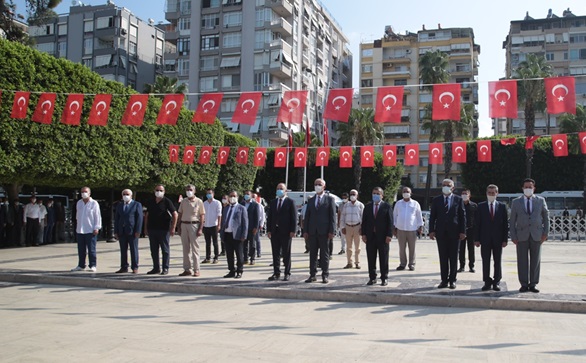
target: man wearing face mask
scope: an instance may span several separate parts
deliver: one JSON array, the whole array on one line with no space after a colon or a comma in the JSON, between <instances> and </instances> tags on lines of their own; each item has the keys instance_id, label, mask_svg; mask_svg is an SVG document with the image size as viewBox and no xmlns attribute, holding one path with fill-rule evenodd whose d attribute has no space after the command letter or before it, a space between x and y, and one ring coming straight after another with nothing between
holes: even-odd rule
<instances>
[{"instance_id":1,"label":"man wearing face mask","mask_svg":"<svg viewBox=\"0 0 586 363\"><path fill-rule=\"evenodd\" d=\"M243 248L243 244L246 240L248 233L248 213L245 207L238 203L238 194L235 190L229 193L229 204L225 209L223 214L226 218L222 218L222 225L220 233L226 245L226 256L228 265L229 273L224 276L224 278L234 278L238 279L242 277L244 260ZM234 265L235 254L236 256L236 268Z\"/></svg>"},{"instance_id":2,"label":"man wearing face mask","mask_svg":"<svg viewBox=\"0 0 586 363\"><path fill-rule=\"evenodd\" d=\"M157 184L154 190L155 198L146 203L146 211L144 219L145 233L149 239L151 255L153 262L153 268L147 274L156 274L167 275L169 270L170 260L170 247L169 243L170 237L174 235L178 218L178 214L173 203L169 198L165 197L165 189L163 185ZM162 253L162 271L159 257L159 247Z\"/></svg>"},{"instance_id":3,"label":"man wearing face mask","mask_svg":"<svg viewBox=\"0 0 586 363\"><path fill-rule=\"evenodd\" d=\"M473 273L475 272L474 266L475 264L474 235L474 219L477 209L477 204L471 201L471 193L469 189L464 189L461 194L462 199L464 203L466 214L466 239L461 241L460 245L459 254L460 268L458 272L465 272L466 248L468 249L469 271Z\"/></svg>"},{"instance_id":4,"label":"man wearing face mask","mask_svg":"<svg viewBox=\"0 0 586 363\"><path fill-rule=\"evenodd\" d=\"M341 231L344 236L345 234L347 241L347 265L343 268L348 269L353 267L352 261L353 253L355 251L355 265L356 269L360 269L360 252L361 225L364 208L364 204L357 200L358 194L357 190L354 189L350 191L349 196L350 201L346 204L342 210L340 220Z\"/></svg>"},{"instance_id":5,"label":"man wearing face mask","mask_svg":"<svg viewBox=\"0 0 586 363\"><path fill-rule=\"evenodd\" d=\"M89 187L83 187L81 190L81 199L77 202L76 209L76 232L78 252L78 265L70 271L81 271L85 270L86 264L86 255L88 256L90 272L96 273L97 256L96 251L97 236L102 226L102 222L100 208L98 202L91 198L91 191Z\"/></svg>"},{"instance_id":6,"label":"man wearing face mask","mask_svg":"<svg viewBox=\"0 0 586 363\"><path fill-rule=\"evenodd\" d=\"M338 228L341 232L340 220L343 210L344 207L348 201L349 196L347 192L343 192L341 195L342 201L341 206L340 204L337 216L337 220L338 218L337 225ZM342 255L346 253L346 237L344 233L340 233L341 246L341 250L339 251L338 255Z\"/></svg>"},{"instance_id":7,"label":"man wearing face mask","mask_svg":"<svg viewBox=\"0 0 586 363\"><path fill-rule=\"evenodd\" d=\"M474 231L474 239L476 247L480 247L481 251L483 270L483 280L486 284L482 287L482 291L487 291L492 288L495 291L500 291L500 281L502 277L502 269L501 265L502 249L507 246L508 234L508 221L507 210L505 204L497 201L498 189L496 185L492 184L487 187L486 192L488 201L479 203L476 212ZM491 254L494 261L494 277L490 278L490 268Z\"/></svg>"},{"instance_id":8,"label":"man wearing face mask","mask_svg":"<svg viewBox=\"0 0 586 363\"><path fill-rule=\"evenodd\" d=\"M23 219L23 225L26 231L25 236L25 244L27 247L34 246L38 245L37 237L39 233L40 227L41 211L40 207L37 203L36 197L33 193L30 198L30 203L26 204L24 208Z\"/></svg>"},{"instance_id":9,"label":"man wearing face mask","mask_svg":"<svg viewBox=\"0 0 586 363\"><path fill-rule=\"evenodd\" d=\"M423 219L420 204L411 198L411 189L405 186L402 191L402 199L396 202L393 212L393 220L395 225L394 234L398 238L400 265L397 268L397 270L404 270L407 265L411 272L415 269L415 246L417 237L417 233L421 233L423 225ZM408 245L409 251L409 260L407 261L406 249Z\"/></svg>"},{"instance_id":10,"label":"man wearing face mask","mask_svg":"<svg viewBox=\"0 0 586 363\"><path fill-rule=\"evenodd\" d=\"M225 211L226 209L229 205L229 196L227 195L223 195L222 198L221 202L222 204L222 215L225 216ZM221 249L220 256L225 256L226 252L225 251L225 242L223 238L221 232L220 234L220 239Z\"/></svg>"},{"instance_id":11,"label":"man wearing face mask","mask_svg":"<svg viewBox=\"0 0 586 363\"><path fill-rule=\"evenodd\" d=\"M119 239L121 259L120 269L115 273L124 273L128 272L128 250L130 247L131 262L130 266L133 274L138 273L139 259L138 242L142 228L143 220L143 211L141 203L132 199L133 193L129 188L122 191L122 202L117 204L115 216L115 238Z\"/></svg>"},{"instance_id":12,"label":"man wearing face mask","mask_svg":"<svg viewBox=\"0 0 586 363\"><path fill-rule=\"evenodd\" d=\"M453 194L454 184L451 179L444 179L442 183L442 195L436 197L432 200L429 227L429 237L433 240L437 238L437 243L440 261L441 281L437 288L445 288L449 286L450 289L456 289L456 281L458 258L458 254L460 241L466 239L466 214L463 201L461 197Z\"/></svg>"},{"instance_id":13,"label":"man wearing face mask","mask_svg":"<svg viewBox=\"0 0 586 363\"><path fill-rule=\"evenodd\" d=\"M189 276L200 277L200 259L198 238L202 235L203 227L205 220L205 209L202 200L195 196L196 189L194 185L190 184L185 187L186 197L182 199L178 209L178 219L180 222L180 232L182 244L183 256L183 265L184 271L178 276Z\"/></svg>"},{"instance_id":14,"label":"man wearing face mask","mask_svg":"<svg viewBox=\"0 0 586 363\"><path fill-rule=\"evenodd\" d=\"M214 190L210 188L206 190L206 201L204 202L205 216L205 224L203 230L206 246L206 257L201 263L208 263L212 262L211 257L211 253L212 241L213 243L214 255L213 264L217 264L219 255L218 248L218 233L221 225L222 209L222 203L218 200L214 199Z\"/></svg>"},{"instance_id":15,"label":"man wearing face mask","mask_svg":"<svg viewBox=\"0 0 586 363\"><path fill-rule=\"evenodd\" d=\"M524 180L523 185L523 192L524 196L514 199L511 204L510 225L510 231L511 239L516 246L518 277L521 285L520 292L525 292L530 291L536 293L540 291L535 287L539 282L541 245L547 239L549 231L549 212L545 199L539 196L534 195L535 185L535 181L529 178Z\"/></svg>"},{"instance_id":16,"label":"man wearing face mask","mask_svg":"<svg viewBox=\"0 0 586 363\"><path fill-rule=\"evenodd\" d=\"M319 249L320 255L320 259L319 263L322 271L322 283L329 283L329 263L330 259L329 252L329 240L333 238L336 225L335 211L336 207L334 198L324 193L326 184L323 179L319 178L314 181L314 186L316 194L308 200L304 221L304 238L308 242L310 250L310 277L304 282L309 283L316 281L317 267L317 254Z\"/></svg>"},{"instance_id":17,"label":"man wearing face mask","mask_svg":"<svg viewBox=\"0 0 586 363\"><path fill-rule=\"evenodd\" d=\"M247 239L243 247L244 258L247 260L250 258L249 264L254 266L256 255L256 244L255 237L259 230L260 225L259 210L258 203L253 199L253 191L249 190L245 192L242 204L247 210L248 218L248 232Z\"/></svg>"},{"instance_id":18,"label":"man wearing face mask","mask_svg":"<svg viewBox=\"0 0 586 363\"><path fill-rule=\"evenodd\" d=\"M297 211L294 203L287 195L286 191L287 189L285 183L281 183L277 185L276 193L276 197L270 204L267 222L267 235L271 242L273 263L273 275L267 279L273 281L279 280L281 272L280 267L280 255L282 252L284 267L284 276L283 281L289 281L291 272L291 245L292 239L295 234L297 225Z\"/></svg>"}]
</instances>

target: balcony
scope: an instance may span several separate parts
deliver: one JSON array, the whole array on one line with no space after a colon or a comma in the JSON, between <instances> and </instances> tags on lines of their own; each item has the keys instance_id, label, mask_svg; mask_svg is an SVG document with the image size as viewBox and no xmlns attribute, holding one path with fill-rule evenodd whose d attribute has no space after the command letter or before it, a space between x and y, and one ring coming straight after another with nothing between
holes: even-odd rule
<instances>
[{"instance_id":1,"label":"balcony","mask_svg":"<svg viewBox=\"0 0 586 363\"><path fill-rule=\"evenodd\" d=\"M293 13L293 7L291 3L287 0L266 0L265 2L265 6L271 7L276 13L283 17L290 17Z\"/></svg>"},{"instance_id":2,"label":"balcony","mask_svg":"<svg viewBox=\"0 0 586 363\"><path fill-rule=\"evenodd\" d=\"M405 78L405 77L409 78L411 77L411 73L409 69L405 69L407 70L383 70L382 75L384 76L382 77L395 78Z\"/></svg>"},{"instance_id":3,"label":"balcony","mask_svg":"<svg viewBox=\"0 0 586 363\"><path fill-rule=\"evenodd\" d=\"M279 78L289 78L291 77L292 71L291 66L287 65L280 61L273 61L270 65L270 73L275 76Z\"/></svg>"},{"instance_id":4,"label":"balcony","mask_svg":"<svg viewBox=\"0 0 586 363\"><path fill-rule=\"evenodd\" d=\"M293 35L292 34L292 26L289 22L282 18L278 18L273 20L270 24L271 28L272 31L280 33L284 37Z\"/></svg>"},{"instance_id":5,"label":"balcony","mask_svg":"<svg viewBox=\"0 0 586 363\"><path fill-rule=\"evenodd\" d=\"M165 41L167 42L172 41L170 42L175 42L179 37L179 31L167 31L169 32L165 32Z\"/></svg>"}]
</instances>

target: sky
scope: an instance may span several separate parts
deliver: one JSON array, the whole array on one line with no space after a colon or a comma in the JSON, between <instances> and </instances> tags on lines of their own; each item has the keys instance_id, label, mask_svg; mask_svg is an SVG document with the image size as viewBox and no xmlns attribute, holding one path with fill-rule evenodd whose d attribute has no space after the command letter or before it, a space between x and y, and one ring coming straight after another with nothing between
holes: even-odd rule
<instances>
[{"instance_id":1,"label":"sky","mask_svg":"<svg viewBox=\"0 0 586 363\"><path fill-rule=\"evenodd\" d=\"M351 50L354 56L353 82L354 88L358 88L359 62L359 46L361 42L371 42L382 37L386 25L390 25L396 33L403 34L407 31L414 32L421 30L423 24L428 29L437 29L439 23L443 28L456 27L472 27L475 35L475 43L481 46L479 74L477 79L479 83L479 122L480 136L492 136L491 120L488 116L488 82L497 80L505 75L505 52L502 48L502 44L506 37L512 20L523 20L527 11L531 17L538 19L545 18L550 7L555 15L561 16L563 11L568 8L576 15L586 15L586 1L582 0L548 1L544 0L523 1L501 0L484 1L422 0L401 1L381 0L320 0L342 28L343 32L348 36ZM164 21L164 0L113 0L116 5L125 7L144 20L152 17L156 22ZM59 13L68 13L72 1L64 0L55 11ZM15 0L17 12L25 14L24 0ZM84 4L93 5L105 4L107 0L83 0Z\"/></svg>"}]
</instances>

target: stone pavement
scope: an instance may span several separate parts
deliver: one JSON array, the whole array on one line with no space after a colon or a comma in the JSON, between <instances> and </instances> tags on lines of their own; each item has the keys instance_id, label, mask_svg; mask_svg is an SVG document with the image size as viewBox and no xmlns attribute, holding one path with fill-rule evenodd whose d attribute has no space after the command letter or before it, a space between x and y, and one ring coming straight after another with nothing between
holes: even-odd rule
<instances>
[{"instance_id":1,"label":"stone pavement","mask_svg":"<svg viewBox=\"0 0 586 363\"><path fill-rule=\"evenodd\" d=\"M524 310L576 313L586 313L584 287L586 280L586 244L578 242L545 242L542 251L541 281L538 287L542 293L518 293L519 284L517 279L515 246L511 243L503 252L503 279L501 283L502 292L482 292L482 265L479 249L476 250L476 273L458 273L457 290L435 288L439 282L439 263L435 241L421 240L417 242L417 263L415 271L395 271L398 264L397 242L393 240L391 248L389 285L385 287L379 285L367 286L368 276L365 248L361 253L361 269L342 269L346 264L346 257L335 254L341 249L339 239L335 239L334 255L330 265L330 284L322 284L320 279L315 283L308 284L303 282L308 276L308 255L304 253L303 239L295 238L293 242L293 268L290 282L271 282L266 280L272 273L269 240L262 237L263 254L254 266L245 266L243 278L239 280L221 278L228 271L225 257L220 257L220 264L202 264L201 277L177 277L183 270L180 237L173 237L171 244L171 272L168 276L145 275L152 265L147 239L140 239L140 259L141 267L138 275L113 273L119 268L119 249L117 243L98 242L98 273L68 271L77 263L77 252L75 243L65 243L38 247L6 249L0 250L0 282L47 284L111 289L151 291L165 293L184 293L204 295L227 295L231 296L340 302L409 305L491 309Z\"/></svg>"}]
</instances>

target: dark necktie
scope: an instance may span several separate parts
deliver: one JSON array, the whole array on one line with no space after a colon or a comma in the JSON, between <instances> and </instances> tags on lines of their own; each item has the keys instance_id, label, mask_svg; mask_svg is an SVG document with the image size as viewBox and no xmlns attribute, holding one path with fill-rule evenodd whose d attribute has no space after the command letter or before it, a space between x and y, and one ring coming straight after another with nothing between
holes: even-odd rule
<instances>
[{"instance_id":1,"label":"dark necktie","mask_svg":"<svg viewBox=\"0 0 586 363\"><path fill-rule=\"evenodd\" d=\"M124 211L125 213L128 209L129 203L125 203L124 206Z\"/></svg>"},{"instance_id":2,"label":"dark necktie","mask_svg":"<svg viewBox=\"0 0 586 363\"><path fill-rule=\"evenodd\" d=\"M279 212L281 208L282 204L282 199L279 199L277 208L277 212Z\"/></svg>"},{"instance_id":3,"label":"dark necktie","mask_svg":"<svg viewBox=\"0 0 586 363\"><path fill-rule=\"evenodd\" d=\"M228 214L224 224L224 228L227 228L229 226L229 222L232 214L233 208L233 206L230 206Z\"/></svg>"},{"instance_id":4,"label":"dark necktie","mask_svg":"<svg viewBox=\"0 0 586 363\"><path fill-rule=\"evenodd\" d=\"M491 219L494 219L494 204L492 203L490 203L490 209Z\"/></svg>"},{"instance_id":5,"label":"dark necktie","mask_svg":"<svg viewBox=\"0 0 586 363\"><path fill-rule=\"evenodd\" d=\"M527 198L527 213L530 214L531 214L530 199L531 198Z\"/></svg>"},{"instance_id":6,"label":"dark necktie","mask_svg":"<svg viewBox=\"0 0 586 363\"><path fill-rule=\"evenodd\" d=\"M374 216L376 219L377 213L378 215L379 204L377 204L379 203L375 204Z\"/></svg>"},{"instance_id":7,"label":"dark necktie","mask_svg":"<svg viewBox=\"0 0 586 363\"><path fill-rule=\"evenodd\" d=\"M317 198L317 203L316 208L319 208L320 204L320 200L321 198L319 195Z\"/></svg>"},{"instance_id":8,"label":"dark necktie","mask_svg":"<svg viewBox=\"0 0 586 363\"><path fill-rule=\"evenodd\" d=\"M449 210L449 198L447 197L445 197L445 213L448 214Z\"/></svg>"}]
</instances>

